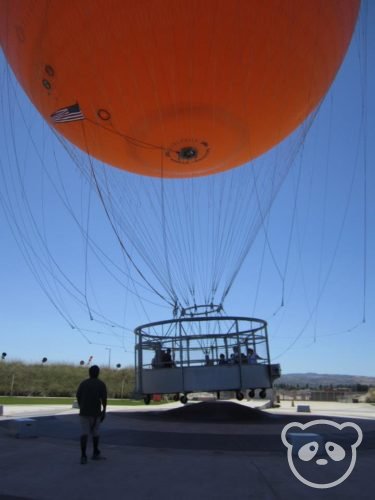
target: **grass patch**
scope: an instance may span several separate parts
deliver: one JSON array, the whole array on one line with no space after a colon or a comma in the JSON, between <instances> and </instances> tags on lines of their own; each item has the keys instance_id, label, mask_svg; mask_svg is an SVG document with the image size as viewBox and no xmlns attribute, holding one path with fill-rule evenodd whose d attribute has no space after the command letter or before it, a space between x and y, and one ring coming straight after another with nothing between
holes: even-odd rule
<instances>
[{"instance_id":1,"label":"grass patch","mask_svg":"<svg viewBox=\"0 0 375 500\"><path fill-rule=\"evenodd\" d=\"M75 398L76 391L80 382L89 376L87 367L65 364L29 364L18 362L0 361L0 394L4 396L9 396L49 398L65 398L71 401ZM108 392L108 397L114 399L127 399L132 398L135 383L134 368L130 367L126 367L120 370L110 369L106 367L102 368L100 377L106 384ZM59 400L58 402L50 404L59 404Z\"/></svg>"},{"instance_id":2,"label":"grass patch","mask_svg":"<svg viewBox=\"0 0 375 500\"><path fill-rule=\"evenodd\" d=\"M70 364L29 364L16 361L0 361L0 405L28 404L41 405L70 405L74 402L77 389L80 383L89 376L87 366L84 367ZM108 404L119 406L140 406L144 404L143 400L134 400L135 373L133 367L125 367L121 369L111 369L107 367L102 367L100 377L107 387ZM161 401L151 401L151 405L159 405L166 402L163 397Z\"/></svg>"},{"instance_id":3,"label":"grass patch","mask_svg":"<svg viewBox=\"0 0 375 500\"><path fill-rule=\"evenodd\" d=\"M66 405L72 405L74 398L50 398L34 397L0 396L0 405L26 405L30 404L37 405L59 405L57 404Z\"/></svg>"}]
</instances>

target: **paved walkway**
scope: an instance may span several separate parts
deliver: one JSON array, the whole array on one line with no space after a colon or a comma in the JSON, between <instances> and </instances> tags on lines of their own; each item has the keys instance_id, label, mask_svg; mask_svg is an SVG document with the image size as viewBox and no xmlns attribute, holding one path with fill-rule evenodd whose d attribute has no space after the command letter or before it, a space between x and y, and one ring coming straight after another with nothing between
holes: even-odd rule
<instances>
[{"instance_id":1,"label":"paved walkway","mask_svg":"<svg viewBox=\"0 0 375 500\"><path fill-rule=\"evenodd\" d=\"M41 407L27 408L5 407L5 415L0 418L0 500L19 498L37 500L108 500L120 498L135 499L246 499L267 500L308 499L373 500L373 478L375 459L375 406L335 404L330 409L335 421L355 420L364 431L364 440L358 451L357 463L351 475L341 484L331 489L315 489L303 484L294 477L288 465L286 450L280 439L280 433L286 422L299 420L305 422L330 411L326 405L311 405L314 413L302 415L288 404L281 408L262 412L249 410L249 404L212 406L219 403L194 404L183 407L178 402L160 407L153 406L121 409L112 406L102 429L102 451L108 459L97 462L90 461L86 466L79 465L79 428L76 410L69 407ZM17 438L9 432L13 418L32 416L37 422L38 438ZM320 468L323 481L332 479L332 471ZM340 473L339 469L334 469L333 474Z\"/></svg>"}]
</instances>

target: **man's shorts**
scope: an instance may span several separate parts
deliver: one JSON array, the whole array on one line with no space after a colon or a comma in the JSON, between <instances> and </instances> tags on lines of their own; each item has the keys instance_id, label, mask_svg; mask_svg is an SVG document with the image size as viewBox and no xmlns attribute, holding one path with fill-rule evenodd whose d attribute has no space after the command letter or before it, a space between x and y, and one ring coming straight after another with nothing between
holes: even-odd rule
<instances>
[{"instance_id":1,"label":"man's shorts","mask_svg":"<svg viewBox=\"0 0 375 500\"><path fill-rule=\"evenodd\" d=\"M91 434L94 436L98 436L99 434L100 420L100 416L95 417L89 416L84 416L80 415L81 434L83 435L87 435Z\"/></svg>"}]
</instances>

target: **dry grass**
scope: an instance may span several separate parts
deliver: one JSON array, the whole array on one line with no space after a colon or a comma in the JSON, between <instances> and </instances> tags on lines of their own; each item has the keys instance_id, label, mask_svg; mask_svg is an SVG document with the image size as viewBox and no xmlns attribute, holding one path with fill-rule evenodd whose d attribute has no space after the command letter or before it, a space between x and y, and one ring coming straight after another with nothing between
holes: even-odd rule
<instances>
[{"instance_id":1,"label":"dry grass","mask_svg":"<svg viewBox=\"0 0 375 500\"><path fill-rule=\"evenodd\" d=\"M373 389L370 389L367 395L366 400L367 403L375 403L375 388L371 388Z\"/></svg>"},{"instance_id":2,"label":"dry grass","mask_svg":"<svg viewBox=\"0 0 375 500\"><path fill-rule=\"evenodd\" d=\"M51 397L74 397L78 386L81 381L89 376L87 367L76 366L68 364L28 364L20 362L3 362L0 362L0 394L6 396L28 396ZM106 383L108 390L108 396L111 398L126 398L130 397L134 389L134 369L129 367L118 370L114 370L106 368L101 369L101 379Z\"/></svg>"}]
</instances>

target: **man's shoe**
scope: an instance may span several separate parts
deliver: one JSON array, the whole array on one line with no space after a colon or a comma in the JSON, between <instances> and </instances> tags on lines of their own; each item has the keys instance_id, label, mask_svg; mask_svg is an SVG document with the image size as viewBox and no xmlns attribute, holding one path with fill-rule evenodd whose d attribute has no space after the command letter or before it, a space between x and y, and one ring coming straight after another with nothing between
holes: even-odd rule
<instances>
[{"instance_id":1,"label":"man's shoe","mask_svg":"<svg viewBox=\"0 0 375 500\"><path fill-rule=\"evenodd\" d=\"M82 464L87 464L87 456L82 456L80 462Z\"/></svg>"}]
</instances>

